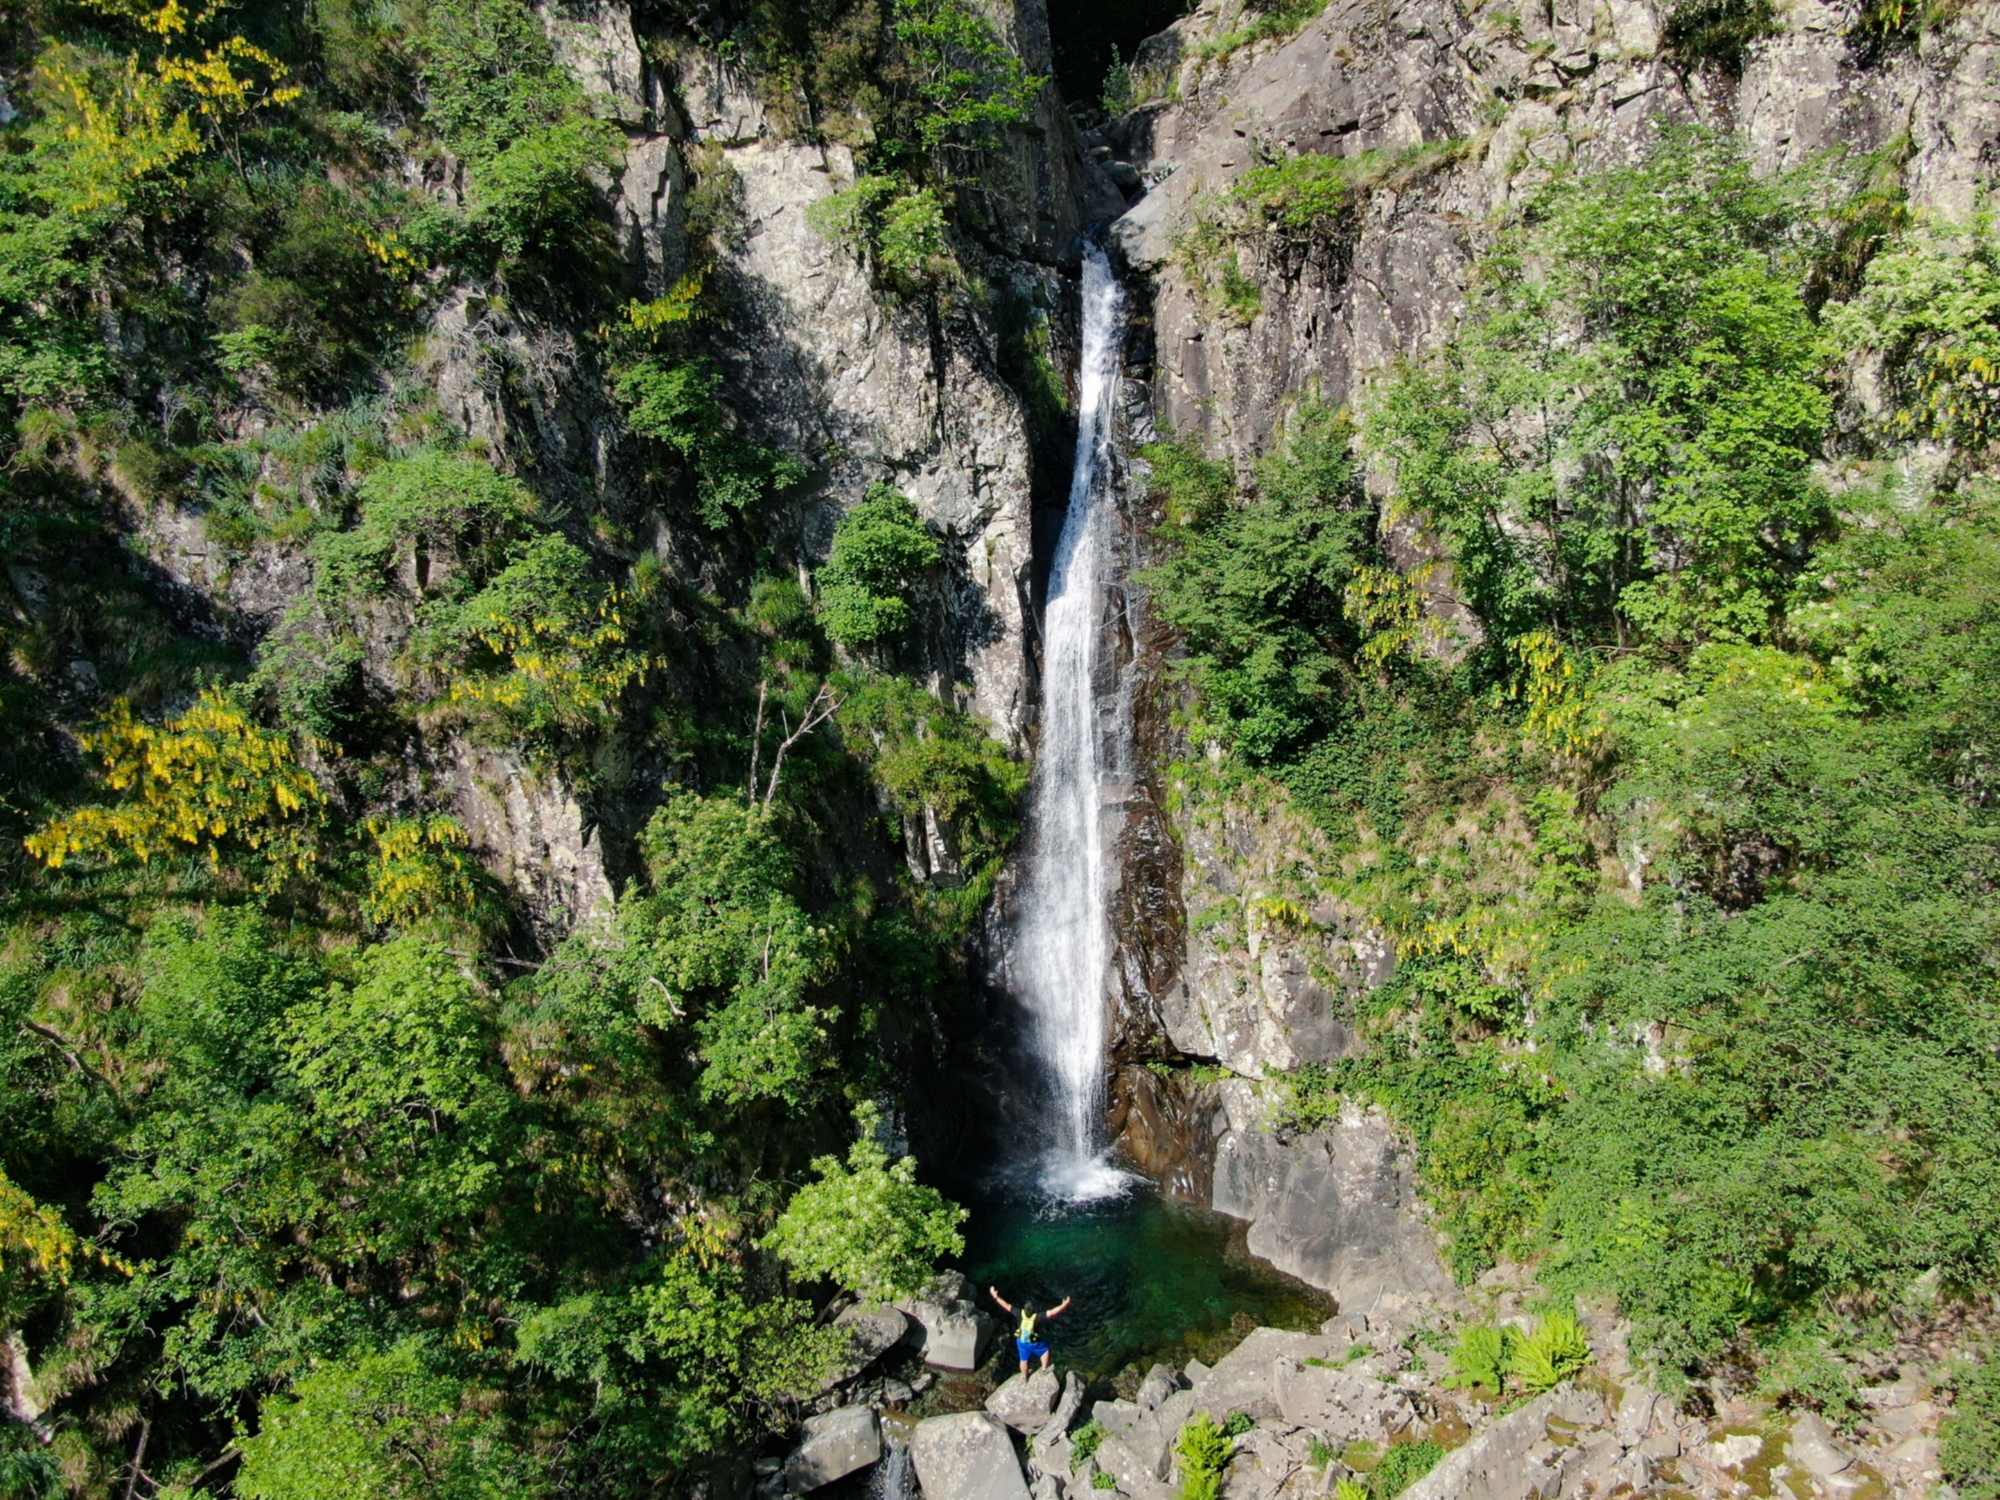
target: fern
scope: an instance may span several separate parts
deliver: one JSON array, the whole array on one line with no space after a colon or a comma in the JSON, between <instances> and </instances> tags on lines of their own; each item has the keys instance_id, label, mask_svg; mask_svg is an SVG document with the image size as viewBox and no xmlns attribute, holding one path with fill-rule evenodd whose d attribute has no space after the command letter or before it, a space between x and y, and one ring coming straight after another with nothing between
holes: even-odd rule
<instances>
[{"instance_id":1,"label":"fern","mask_svg":"<svg viewBox=\"0 0 2000 1500\"><path fill-rule=\"evenodd\" d=\"M1542 1319L1514 1352L1510 1368L1524 1389L1531 1393L1544 1392L1581 1372L1592 1362L1588 1337L1575 1318L1563 1313L1553 1313Z\"/></svg>"},{"instance_id":2,"label":"fern","mask_svg":"<svg viewBox=\"0 0 2000 1500\"><path fill-rule=\"evenodd\" d=\"M1516 1349L1516 1335L1512 1329L1481 1324L1464 1330L1457 1346L1451 1353L1452 1369L1445 1382L1448 1387L1463 1389L1485 1388L1497 1393L1502 1390Z\"/></svg>"}]
</instances>

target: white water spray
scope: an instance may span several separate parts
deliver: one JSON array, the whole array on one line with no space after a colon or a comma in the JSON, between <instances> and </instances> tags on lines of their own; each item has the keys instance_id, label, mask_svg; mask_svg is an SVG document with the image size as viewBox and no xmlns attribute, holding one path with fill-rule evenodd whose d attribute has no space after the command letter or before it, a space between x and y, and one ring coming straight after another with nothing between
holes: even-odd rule
<instances>
[{"instance_id":1,"label":"white water spray","mask_svg":"<svg viewBox=\"0 0 2000 1500\"><path fill-rule=\"evenodd\" d=\"M1042 718L1033 785L1033 835L1015 933L1012 968L1018 992L1032 1019L1034 1056L1045 1073L1050 1139L1043 1174L1044 1187L1065 1198L1080 1200L1122 1191L1128 1177L1106 1163L1101 1140L1104 1105L1104 981L1109 961L1098 710L1094 674L1100 620L1101 570L1108 548L1106 510L1099 502L1109 464L1124 312L1123 294L1106 254L1094 245L1084 249L1078 437L1067 514L1053 561L1043 621Z\"/></svg>"}]
</instances>

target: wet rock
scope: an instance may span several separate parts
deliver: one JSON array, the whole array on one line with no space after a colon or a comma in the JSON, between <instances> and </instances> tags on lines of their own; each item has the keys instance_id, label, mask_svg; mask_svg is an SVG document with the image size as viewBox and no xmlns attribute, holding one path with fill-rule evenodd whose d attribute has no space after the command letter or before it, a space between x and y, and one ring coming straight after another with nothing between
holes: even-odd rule
<instances>
[{"instance_id":1,"label":"wet rock","mask_svg":"<svg viewBox=\"0 0 2000 1500\"><path fill-rule=\"evenodd\" d=\"M1855 1459L1836 1445L1823 1420L1815 1413L1803 1413L1794 1419L1787 1449L1789 1458L1808 1472L1822 1479L1841 1473L1853 1465Z\"/></svg>"},{"instance_id":2,"label":"wet rock","mask_svg":"<svg viewBox=\"0 0 2000 1500\"><path fill-rule=\"evenodd\" d=\"M985 1401L986 1410L1015 1430L1025 1433L1038 1431L1048 1422L1056 1407L1061 1393L1054 1371L1037 1369L1027 1376L1017 1374L1007 1379Z\"/></svg>"},{"instance_id":3,"label":"wet rock","mask_svg":"<svg viewBox=\"0 0 2000 1500\"><path fill-rule=\"evenodd\" d=\"M911 1443L911 1453L925 1500L1028 1500L1029 1492L1007 1428L991 1414L981 1411L929 1418L919 1423Z\"/></svg>"},{"instance_id":4,"label":"wet rock","mask_svg":"<svg viewBox=\"0 0 2000 1500\"><path fill-rule=\"evenodd\" d=\"M881 1434L874 1411L865 1405L847 1406L806 1420L802 1442L785 1461L783 1473L785 1490L794 1495L805 1494L878 1461L882 1453Z\"/></svg>"}]
</instances>

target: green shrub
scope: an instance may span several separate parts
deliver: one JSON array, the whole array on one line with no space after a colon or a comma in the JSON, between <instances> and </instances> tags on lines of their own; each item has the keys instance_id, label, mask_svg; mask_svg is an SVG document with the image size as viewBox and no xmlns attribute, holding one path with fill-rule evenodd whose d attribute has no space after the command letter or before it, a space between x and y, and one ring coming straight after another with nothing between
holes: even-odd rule
<instances>
[{"instance_id":1,"label":"green shrub","mask_svg":"<svg viewBox=\"0 0 2000 1500\"><path fill-rule=\"evenodd\" d=\"M1453 1367L1445 1382L1447 1386L1459 1388L1483 1388L1498 1393L1503 1389L1506 1375L1512 1369L1517 1341L1512 1328L1487 1325L1475 1325L1465 1329L1450 1357Z\"/></svg>"},{"instance_id":2,"label":"green shrub","mask_svg":"<svg viewBox=\"0 0 2000 1500\"><path fill-rule=\"evenodd\" d=\"M556 62L545 30L535 12L519 0L426 0L414 40L425 94L425 115L453 149L476 160L499 153L530 132L553 125L582 103L580 92L568 73Z\"/></svg>"},{"instance_id":3,"label":"green shrub","mask_svg":"<svg viewBox=\"0 0 2000 1500\"><path fill-rule=\"evenodd\" d=\"M469 196L471 228L511 258L531 252L546 258L586 256L592 252L591 240L604 238L591 172L607 172L622 160L623 141L613 126L582 117L528 129L474 167Z\"/></svg>"},{"instance_id":4,"label":"green shrub","mask_svg":"<svg viewBox=\"0 0 2000 1500\"><path fill-rule=\"evenodd\" d=\"M1829 310L1828 325L1850 349L1881 358L1886 414L1881 423L1882 436L1892 441L1927 438L1949 441L1970 453L1983 452L2000 436L2000 241L1984 223L1960 226L1933 223L1912 229L1890 242L1868 263L1858 296Z\"/></svg>"},{"instance_id":5,"label":"green shrub","mask_svg":"<svg viewBox=\"0 0 2000 1500\"><path fill-rule=\"evenodd\" d=\"M613 383L616 396L630 408L628 418L634 430L663 444L680 458L695 482L696 509L705 526L719 531L772 492L785 490L803 481L807 471L800 461L743 435L731 425L731 414L718 395L723 377L706 358L677 359L647 354L624 368Z\"/></svg>"},{"instance_id":6,"label":"green shrub","mask_svg":"<svg viewBox=\"0 0 2000 1500\"><path fill-rule=\"evenodd\" d=\"M911 501L887 484L873 484L863 502L846 513L837 526L828 558L818 571L821 616L832 639L851 648L880 648L892 644L907 631L912 621L911 605L919 579L942 561L942 552Z\"/></svg>"},{"instance_id":7,"label":"green shrub","mask_svg":"<svg viewBox=\"0 0 2000 1500\"><path fill-rule=\"evenodd\" d=\"M1031 73L989 20L970 0L894 0L893 28L916 107L910 112L916 140L927 151L950 155L996 143L1004 129L1026 119L1045 81Z\"/></svg>"},{"instance_id":8,"label":"green shrub","mask_svg":"<svg viewBox=\"0 0 2000 1500\"><path fill-rule=\"evenodd\" d=\"M797 1191L764 1244L807 1280L830 1280L875 1304L915 1295L935 1276L939 1258L963 1253L964 1241L958 1229L970 1212L915 1180L916 1161L910 1156L893 1163L878 1142L879 1112L871 1104L856 1110L857 1136L844 1165L834 1156L820 1157L812 1165L820 1180Z\"/></svg>"},{"instance_id":9,"label":"green shrub","mask_svg":"<svg viewBox=\"0 0 2000 1500\"><path fill-rule=\"evenodd\" d=\"M1532 1331L1515 1345L1508 1368L1530 1394L1540 1394L1582 1372L1592 1360L1588 1337L1573 1316L1561 1313L1552 1313L1538 1320Z\"/></svg>"},{"instance_id":10,"label":"green shrub","mask_svg":"<svg viewBox=\"0 0 2000 1500\"><path fill-rule=\"evenodd\" d=\"M1425 1438L1412 1442L1393 1443L1389 1446L1371 1475L1369 1487L1374 1500L1391 1500L1433 1469L1445 1457L1445 1449L1432 1439Z\"/></svg>"},{"instance_id":11,"label":"green shrub","mask_svg":"<svg viewBox=\"0 0 2000 1500\"><path fill-rule=\"evenodd\" d=\"M1112 1474L1100 1470L1092 1476L1092 1488L1101 1491L1111 1491L1117 1489L1117 1480Z\"/></svg>"},{"instance_id":12,"label":"green shrub","mask_svg":"<svg viewBox=\"0 0 2000 1500\"><path fill-rule=\"evenodd\" d=\"M907 678L884 676L850 687L841 718L851 748L869 768L899 813L919 827L934 824L951 843L968 876L976 882L998 873L987 866L1001 857L1018 829L1018 801L1026 785L1028 770L969 717L945 705L921 685Z\"/></svg>"},{"instance_id":13,"label":"green shrub","mask_svg":"<svg viewBox=\"0 0 2000 1500\"><path fill-rule=\"evenodd\" d=\"M383 1353L321 1367L302 1381L293 1394L265 1404L259 1433L243 1442L244 1457L236 1488L252 1500L335 1500L358 1492L395 1500L514 1491L531 1482L529 1466L501 1436L501 1421L488 1402L469 1396L462 1384L437 1368L446 1362L423 1339L410 1339Z\"/></svg>"},{"instance_id":14,"label":"green shrub","mask_svg":"<svg viewBox=\"0 0 2000 1500\"><path fill-rule=\"evenodd\" d=\"M1075 1430L1071 1437L1072 1451L1072 1473L1080 1465L1094 1456L1106 1433L1102 1424L1093 1418Z\"/></svg>"},{"instance_id":15,"label":"green shrub","mask_svg":"<svg viewBox=\"0 0 2000 1500\"><path fill-rule=\"evenodd\" d=\"M1771 0L1678 0L1666 16L1661 38L1667 55L1686 67L1711 62L1733 75L1740 73L1748 50L1758 41L1783 32Z\"/></svg>"},{"instance_id":16,"label":"green shrub","mask_svg":"<svg viewBox=\"0 0 2000 1500\"><path fill-rule=\"evenodd\" d=\"M1264 41L1288 38L1320 15L1326 9L1326 0L1251 0L1240 8L1236 27L1203 47L1201 56L1226 59L1236 51Z\"/></svg>"},{"instance_id":17,"label":"green shrub","mask_svg":"<svg viewBox=\"0 0 2000 1500\"><path fill-rule=\"evenodd\" d=\"M1940 1461L1946 1477L1956 1488L1961 1500L1996 1500L2000 1495L2000 1349L1988 1346L1976 1364L1957 1378L1953 1409L1940 1428L1942 1443Z\"/></svg>"},{"instance_id":18,"label":"green shrub","mask_svg":"<svg viewBox=\"0 0 2000 1500\"><path fill-rule=\"evenodd\" d=\"M1199 1411L1183 1426L1175 1440L1174 1448L1181 1476L1180 1500L1216 1500L1220 1494L1223 1473L1234 1447L1233 1438L1204 1411Z\"/></svg>"},{"instance_id":19,"label":"green shrub","mask_svg":"<svg viewBox=\"0 0 2000 1500\"><path fill-rule=\"evenodd\" d=\"M1793 560L1828 521L1828 498L1812 471L1833 407L1822 380L1826 340L1807 312L1798 265L1786 252L1800 212L1796 185L1757 177L1737 141L1681 132L1632 169L1560 180L1484 264L1458 341L1381 383L1364 425L1372 449L1397 469L1397 507L1425 515L1453 554L1455 587L1482 619L1493 651L1558 621L1566 640L1626 645L1637 639L1687 650L1704 639L1763 640L1789 586ZM1489 439L1523 421L1536 424L1537 442L1518 448ZM1557 319L1574 314L1587 336L1578 342L1547 337ZM1653 497L1641 518L1628 498L1642 491Z\"/></svg>"},{"instance_id":20,"label":"green shrub","mask_svg":"<svg viewBox=\"0 0 2000 1500\"><path fill-rule=\"evenodd\" d=\"M1315 403L1294 411L1281 447L1257 466L1257 490L1234 504L1226 503L1227 472L1177 443L1154 444L1144 450L1166 492L1173 555L1142 575L1164 618L1186 635L1188 672L1201 690L1209 711L1253 765L1282 759L1339 712L1342 645L1354 639L1344 595L1372 528L1355 477L1345 416Z\"/></svg>"},{"instance_id":21,"label":"green shrub","mask_svg":"<svg viewBox=\"0 0 2000 1500\"><path fill-rule=\"evenodd\" d=\"M912 296L934 290L960 273L950 242L944 200L935 188L918 186L905 175L863 175L850 186L814 202L807 210L807 221L815 230L872 266L879 286L897 295Z\"/></svg>"}]
</instances>

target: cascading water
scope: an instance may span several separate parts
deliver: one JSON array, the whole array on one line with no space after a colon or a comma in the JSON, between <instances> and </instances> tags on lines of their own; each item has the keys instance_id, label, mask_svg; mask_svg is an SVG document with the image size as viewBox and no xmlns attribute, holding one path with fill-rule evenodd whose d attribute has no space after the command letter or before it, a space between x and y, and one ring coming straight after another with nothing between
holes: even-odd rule
<instances>
[{"instance_id":1,"label":"cascading water","mask_svg":"<svg viewBox=\"0 0 2000 1500\"><path fill-rule=\"evenodd\" d=\"M1048 1192L1080 1201L1120 1191L1128 1179L1104 1161L1104 980L1109 959L1098 708L1094 681L1103 567L1108 551L1108 509L1099 503L1111 467L1113 418L1125 308L1122 291L1105 251L1092 244L1084 249L1078 437L1066 517L1051 568L1043 624L1042 717L1032 794L1032 837L1012 945L1011 969L1017 993L1031 1016L1034 1054L1046 1086L1049 1132L1041 1179Z\"/></svg>"}]
</instances>

